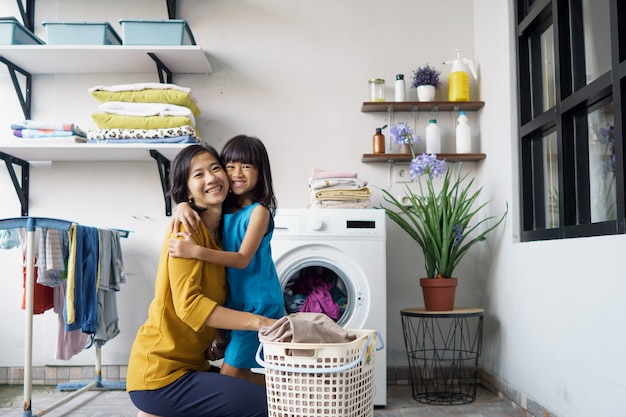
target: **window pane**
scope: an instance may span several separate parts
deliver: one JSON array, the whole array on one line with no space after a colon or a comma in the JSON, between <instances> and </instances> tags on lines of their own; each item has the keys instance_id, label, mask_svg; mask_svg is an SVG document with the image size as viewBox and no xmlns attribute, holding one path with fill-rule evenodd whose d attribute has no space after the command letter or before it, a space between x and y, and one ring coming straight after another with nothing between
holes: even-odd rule
<instances>
[{"instance_id":1,"label":"window pane","mask_svg":"<svg viewBox=\"0 0 626 417\"><path fill-rule=\"evenodd\" d=\"M545 213L545 220L546 228L554 228L559 226L559 197L558 174L558 165L557 136L555 131L542 137L543 145L544 189Z\"/></svg>"},{"instance_id":2,"label":"window pane","mask_svg":"<svg viewBox=\"0 0 626 417\"><path fill-rule=\"evenodd\" d=\"M615 165L614 127L612 102L609 104L588 114L589 138L590 197L591 201L591 222L597 222L615 220L617 215L616 210Z\"/></svg>"},{"instance_id":3,"label":"window pane","mask_svg":"<svg viewBox=\"0 0 626 417\"><path fill-rule=\"evenodd\" d=\"M582 0L584 41L586 80L587 85L611 69L611 58L610 53L611 43L610 39L609 4L610 0Z\"/></svg>"},{"instance_id":4,"label":"window pane","mask_svg":"<svg viewBox=\"0 0 626 417\"><path fill-rule=\"evenodd\" d=\"M542 106L541 113L546 111L555 105L556 101L555 76L555 67L553 26L551 24L548 29L540 35L541 61L541 69L540 80L535 80L541 82L542 90L542 96L541 98Z\"/></svg>"}]
</instances>

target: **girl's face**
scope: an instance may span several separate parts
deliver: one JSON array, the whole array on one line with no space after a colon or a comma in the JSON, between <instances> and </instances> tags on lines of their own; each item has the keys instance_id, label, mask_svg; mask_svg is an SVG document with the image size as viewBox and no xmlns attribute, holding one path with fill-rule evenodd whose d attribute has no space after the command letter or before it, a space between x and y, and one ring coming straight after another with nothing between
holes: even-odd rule
<instances>
[{"instance_id":1,"label":"girl's face","mask_svg":"<svg viewBox=\"0 0 626 417\"><path fill-rule=\"evenodd\" d=\"M226 165L226 170L230 184L231 189L234 194L240 196L253 191L257 184L259 176L258 170L254 165L237 162L228 162Z\"/></svg>"},{"instance_id":2,"label":"girl's face","mask_svg":"<svg viewBox=\"0 0 626 417\"><path fill-rule=\"evenodd\" d=\"M221 206L228 194L229 187L227 175L216 158L208 152L201 152L193 157L190 164L187 184L190 196L198 207L209 208L215 206Z\"/></svg>"}]
</instances>

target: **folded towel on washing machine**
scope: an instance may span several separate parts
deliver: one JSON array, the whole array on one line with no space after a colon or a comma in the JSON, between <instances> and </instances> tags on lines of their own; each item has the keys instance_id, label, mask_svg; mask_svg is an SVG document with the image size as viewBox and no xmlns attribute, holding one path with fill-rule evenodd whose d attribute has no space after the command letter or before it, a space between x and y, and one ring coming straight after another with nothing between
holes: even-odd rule
<instances>
[{"instance_id":1,"label":"folded towel on washing machine","mask_svg":"<svg viewBox=\"0 0 626 417\"><path fill-rule=\"evenodd\" d=\"M341 189L357 189L365 187L369 182L365 179L355 178L329 178L325 179L309 179L309 188L313 190L338 188Z\"/></svg>"},{"instance_id":2,"label":"folded towel on washing machine","mask_svg":"<svg viewBox=\"0 0 626 417\"><path fill-rule=\"evenodd\" d=\"M356 189L334 189L320 190L315 193L315 198L318 200L341 200L345 201L358 200L368 199L370 197L371 193L370 189L367 187Z\"/></svg>"},{"instance_id":3,"label":"folded towel on washing machine","mask_svg":"<svg viewBox=\"0 0 626 417\"><path fill-rule=\"evenodd\" d=\"M342 171L341 172L324 170L320 169L314 168L311 174L311 179L316 179L339 178L355 178L359 175L356 172Z\"/></svg>"},{"instance_id":4,"label":"folded towel on washing machine","mask_svg":"<svg viewBox=\"0 0 626 417\"><path fill-rule=\"evenodd\" d=\"M343 343L352 341L356 339L355 335L350 333L324 314L318 313L300 312L284 316L278 320L271 326L262 327L259 331L259 341L299 343Z\"/></svg>"},{"instance_id":5,"label":"folded towel on washing machine","mask_svg":"<svg viewBox=\"0 0 626 417\"><path fill-rule=\"evenodd\" d=\"M369 207L371 203L369 199L363 200L342 201L338 200L321 200L313 199L310 204L308 208L315 209L364 209Z\"/></svg>"}]
</instances>

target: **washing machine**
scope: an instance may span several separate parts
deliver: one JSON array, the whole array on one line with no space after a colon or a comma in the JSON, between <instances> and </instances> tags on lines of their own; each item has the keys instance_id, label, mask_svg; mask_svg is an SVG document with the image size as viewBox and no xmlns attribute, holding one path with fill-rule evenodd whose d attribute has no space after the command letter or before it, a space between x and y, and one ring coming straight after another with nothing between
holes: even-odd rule
<instances>
[{"instance_id":1,"label":"washing machine","mask_svg":"<svg viewBox=\"0 0 626 417\"><path fill-rule=\"evenodd\" d=\"M278 209L275 218L275 229L271 244L272 254L285 297L286 313L298 312L307 303L303 288L322 284L324 296L316 296L318 306L341 326L348 329L371 329L380 332L383 348L376 352L375 363L374 406L385 406L387 399L387 370L385 341L386 337L386 240L385 211L376 209Z\"/></svg>"}]
</instances>

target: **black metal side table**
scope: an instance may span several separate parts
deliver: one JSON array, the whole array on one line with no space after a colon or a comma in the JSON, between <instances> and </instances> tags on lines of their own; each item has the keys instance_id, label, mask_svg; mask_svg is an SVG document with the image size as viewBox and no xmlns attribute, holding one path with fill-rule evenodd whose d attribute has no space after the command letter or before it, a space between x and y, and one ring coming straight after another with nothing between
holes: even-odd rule
<instances>
[{"instance_id":1,"label":"black metal side table","mask_svg":"<svg viewBox=\"0 0 626 417\"><path fill-rule=\"evenodd\" d=\"M401 310L403 333L407 352L413 398L419 402L427 404L454 405L471 403L475 400L478 380L478 360L481 354L484 310L477 308L458 308L451 311L427 311L422 308L410 308Z\"/></svg>"}]
</instances>

